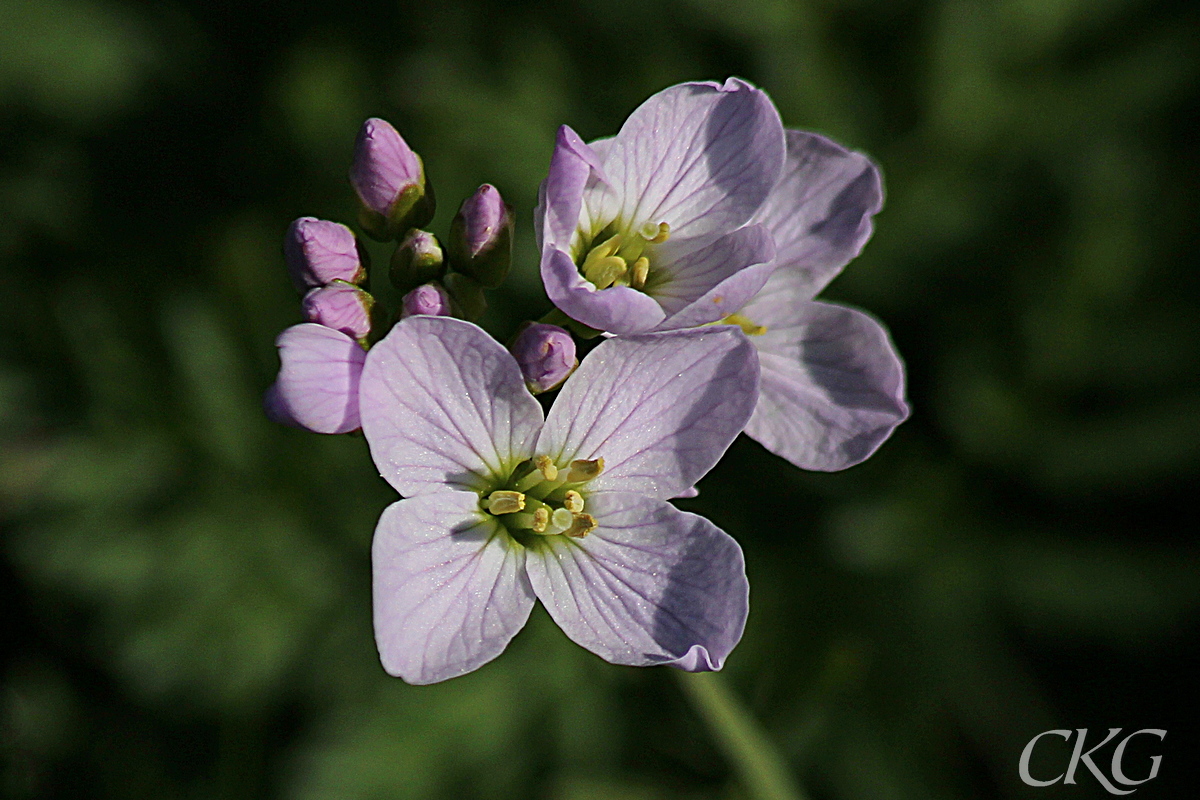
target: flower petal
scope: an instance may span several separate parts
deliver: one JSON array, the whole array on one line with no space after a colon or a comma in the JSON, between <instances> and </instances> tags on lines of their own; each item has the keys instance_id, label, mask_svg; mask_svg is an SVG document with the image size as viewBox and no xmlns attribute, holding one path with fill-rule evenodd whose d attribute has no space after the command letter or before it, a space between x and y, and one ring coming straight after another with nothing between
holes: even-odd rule
<instances>
[{"instance_id":1,"label":"flower petal","mask_svg":"<svg viewBox=\"0 0 1200 800\"><path fill-rule=\"evenodd\" d=\"M614 286L598 291L591 282L584 279L567 253L547 245L542 257L541 270L544 286L551 301L568 316L595 329L623 335L640 333L653 329L664 320L665 314L659 303L649 296L627 286Z\"/></svg>"},{"instance_id":2,"label":"flower petal","mask_svg":"<svg viewBox=\"0 0 1200 800\"><path fill-rule=\"evenodd\" d=\"M484 479L510 469L514 460L525 458L542 422L542 409L525 387L521 372L511 354L476 325L455 318L415 316L404 319L369 352L362 375L360 398L362 424L375 464L385 479L403 495L410 496L445 490L447 484L455 488L480 488Z\"/></svg>"},{"instance_id":3,"label":"flower petal","mask_svg":"<svg viewBox=\"0 0 1200 800\"><path fill-rule=\"evenodd\" d=\"M765 93L740 80L731 79L723 86L712 83L686 83L673 86L649 98L630 115L609 147L603 168L621 200L618 216L634 228L646 223L668 222L673 239L691 239L724 233L743 226L763 203L780 176L784 158L784 135L778 113Z\"/></svg>"},{"instance_id":4,"label":"flower petal","mask_svg":"<svg viewBox=\"0 0 1200 800\"><path fill-rule=\"evenodd\" d=\"M668 274L663 283L655 285L649 292L667 312L667 319L658 326L659 331L691 327L715 322L739 310L760 291L775 268L775 248L770 234L763 225L750 225L723 236L711 244L673 260L659 268ZM670 259L670 252L659 252L664 261Z\"/></svg>"},{"instance_id":5,"label":"flower petal","mask_svg":"<svg viewBox=\"0 0 1200 800\"><path fill-rule=\"evenodd\" d=\"M762 373L759 403L745 432L769 449L802 469L829 471L843 469L867 459L908 415L903 365L882 324L861 311L829 303L797 300L807 289L804 277L793 273L782 279L773 277L767 287L780 289L774 293L766 291L742 312L753 322L767 327L767 333L750 338L759 350ZM778 288L788 283L794 284L791 293Z\"/></svg>"},{"instance_id":6,"label":"flower petal","mask_svg":"<svg viewBox=\"0 0 1200 800\"><path fill-rule=\"evenodd\" d=\"M775 240L780 269L792 269L806 277L807 299L811 299L833 279L847 263L859 254L872 232L872 216L882 208L883 194L879 170L866 155L851 151L820 135L796 130L787 130L787 158L782 177L753 220L768 225Z\"/></svg>"},{"instance_id":7,"label":"flower petal","mask_svg":"<svg viewBox=\"0 0 1200 800\"><path fill-rule=\"evenodd\" d=\"M606 181L598 158L590 148L570 127L563 125L559 130L547 177L540 187L538 208L536 212L539 247L550 244L566 250L579 225L585 190L590 188L590 193L601 194L606 193Z\"/></svg>"},{"instance_id":8,"label":"flower petal","mask_svg":"<svg viewBox=\"0 0 1200 800\"><path fill-rule=\"evenodd\" d=\"M372 545L374 627L377 645L385 671L413 684L430 684L469 672L498 656L526 622L535 598L525 570L525 550L510 539L499 524L478 511L478 495L467 492L443 492L395 502L382 513Z\"/></svg>"},{"instance_id":9,"label":"flower petal","mask_svg":"<svg viewBox=\"0 0 1200 800\"><path fill-rule=\"evenodd\" d=\"M717 671L742 635L748 608L748 586L741 549L733 539L703 517L677 510L667 502L632 495L615 493L591 496L587 506L600 526L581 540L562 536L547 537L527 552L527 571L535 592L557 624L574 641L612 663L641 666L669 663L690 671Z\"/></svg>"},{"instance_id":10,"label":"flower petal","mask_svg":"<svg viewBox=\"0 0 1200 800\"><path fill-rule=\"evenodd\" d=\"M264 407L272 420L326 434L346 433L360 428L359 403L359 382L366 353L354 340L342 332L315 323L304 323L287 328L276 339L281 365L277 379L264 398Z\"/></svg>"},{"instance_id":11,"label":"flower petal","mask_svg":"<svg viewBox=\"0 0 1200 800\"><path fill-rule=\"evenodd\" d=\"M549 414L535 449L563 464L575 459L605 459L604 471L587 485L591 491L630 492L663 499L676 496L693 486L715 464L747 422L757 398L758 365L752 345L737 327L722 326L608 339L593 350L566 383Z\"/></svg>"}]
</instances>

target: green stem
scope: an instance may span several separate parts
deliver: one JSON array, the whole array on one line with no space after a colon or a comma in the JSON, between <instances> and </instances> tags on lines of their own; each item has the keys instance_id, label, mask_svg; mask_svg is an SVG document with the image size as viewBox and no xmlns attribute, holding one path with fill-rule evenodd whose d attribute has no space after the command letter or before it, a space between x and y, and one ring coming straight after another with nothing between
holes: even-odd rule
<instances>
[{"instance_id":1,"label":"green stem","mask_svg":"<svg viewBox=\"0 0 1200 800\"><path fill-rule=\"evenodd\" d=\"M725 755L751 797L757 800L807 800L780 756L762 728L729 688L719 673L689 673L673 670L686 696L705 722L718 747Z\"/></svg>"}]
</instances>

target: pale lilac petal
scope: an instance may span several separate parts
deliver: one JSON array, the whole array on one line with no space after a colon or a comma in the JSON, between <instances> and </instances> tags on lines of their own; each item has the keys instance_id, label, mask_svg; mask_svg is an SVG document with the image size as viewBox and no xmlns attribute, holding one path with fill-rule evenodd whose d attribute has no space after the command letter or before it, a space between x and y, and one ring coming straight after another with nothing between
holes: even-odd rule
<instances>
[{"instance_id":1,"label":"pale lilac petal","mask_svg":"<svg viewBox=\"0 0 1200 800\"><path fill-rule=\"evenodd\" d=\"M585 142L570 128L564 125L559 130L547 177L540 188L538 209L535 213L538 218L539 248L548 244L564 249L568 247L579 225L585 189L590 186L597 191L599 185L606 181L598 159Z\"/></svg>"},{"instance_id":2,"label":"pale lilac petal","mask_svg":"<svg viewBox=\"0 0 1200 800\"><path fill-rule=\"evenodd\" d=\"M551 301L568 316L593 328L618 334L632 334L651 330L663 321L665 314L661 306L651 297L630 287L617 285L597 291L593 284L582 276L568 254L548 246L542 256L541 269L544 286Z\"/></svg>"},{"instance_id":3,"label":"pale lilac petal","mask_svg":"<svg viewBox=\"0 0 1200 800\"><path fill-rule=\"evenodd\" d=\"M787 130L787 159L782 178L753 219L770 227L777 249L777 262L781 269L791 269L806 277L807 299L811 299L833 279L847 263L859 254L872 232L872 217L882 207L883 195L879 170L865 154L851 151L820 135L794 130Z\"/></svg>"},{"instance_id":4,"label":"pale lilac petal","mask_svg":"<svg viewBox=\"0 0 1200 800\"><path fill-rule=\"evenodd\" d=\"M657 255L662 259L656 267L655 284L647 290L660 304L668 316L657 328L663 330L685 328L715 322L739 310L760 291L775 268L774 260L775 250L771 236L763 225L750 225L721 237L711 244L676 258L666 249L672 244L668 241Z\"/></svg>"},{"instance_id":5,"label":"pale lilac petal","mask_svg":"<svg viewBox=\"0 0 1200 800\"><path fill-rule=\"evenodd\" d=\"M313 323L304 323L287 328L276 339L281 365L277 380L264 399L267 412L272 419L320 433L333 434L350 432L360 427L358 391L366 353L353 339L341 332Z\"/></svg>"},{"instance_id":6,"label":"pale lilac petal","mask_svg":"<svg viewBox=\"0 0 1200 800\"><path fill-rule=\"evenodd\" d=\"M587 143L589 147L602 165L608 155L612 143L617 137L613 136L599 138Z\"/></svg>"},{"instance_id":7,"label":"pale lilac petal","mask_svg":"<svg viewBox=\"0 0 1200 800\"><path fill-rule=\"evenodd\" d=\"M470 672L498 656L526 622L535 598L525 570L525 553L494 519L479 512L477 494L466 492L443 492L395 502L382 513L372 545L374 628L379 655L386 672L413 684L429 684Z\"/></svg>"},{"instance_id":8,"label":"pale lilac petal","mask_svg":"<svg viewBox=\"0 0 1200 800\"><path fill-rule=\"evenodd\" d=\"M743 633L748 607L748 586L741 549L733 539L701 516L679 511L667 502L621 493L592 496L587 507L600 526L581 540L562 536L547 537L527 552L527 570L534 590L554 620L572 640L612 663L639 666L670 664L691 671L718 670Z\"/></svg>"},{"instance_id":9,"label":"pale lilac petal","mask_svg":"<svg viewBox=\"0 0 1200 800\"><path fill-rule=\"evenodd\" d=\"M769 281L778 291L766 293L742 312L753 322L767 327L767 333L749 338L758 347L762 372L759 402L745 432L783 458L804 469L827 471L843 469L867 459L908 415L903 365L883 325L863 312L833 304L793 299L805 291L804 278L793 274L786 279ZM789 282L795 285L790 293L778 287Z\"/></svg>"},{"instance_id":10,"label":"pale lilac petal","mask_svg":"<svg viewBox=\"0 0 1200 800\"><path fill-rule=\"evenodd\" d=\"M278 385L274 383L264 392L262 400L263 410L268 419L273 422L301 429L306 429L291 414L290 410L280 394Z\"/></svg>"},{"instance_id":11,"label":"pale lilac petal","mask_svg":"<svg viewBox=\"0 0 1200 800\"><path fill-rule=\"evenodd\" d=\"M505 477L516 462L533 454L529 449L542 423L542 408L525 387L521 372L511 354L475 324L448 317L413 316L399 322L368 354L362 376L360 399L363 429L376 465L385 479L405 497L443 491L448 483L453 488L480 489L488 478Z\"/></svg>"},{"instance_id":12,"label":"pale lilac petal","mask_svg":"<svg viewBox=\"0 0 1200 800\"><path fill-rule=\"evenodd\" d=\"M758 362L751 344L738 328L722 326L608 339L593 350L566 383L549 414L535 449L563 464L575 459L605 459L604 471L587 485L591 491L631 492L662 499L676 496L689 489L713 466L748 421L757 399Z\"/></svg>"},{"instance_id":13,"label":"pale lilac petal","mask_svg":"<svg viewBox=\"0 0 1200 800\"><path fill-rule=\"evenodd\" d=\"M756 212L780 177L785 151L783 129L776 110L765 93L740 80L731 79L722 86L711 83L688 83L672 86L649 98L630 115L613 141L608 145L603 170L621 198L618 216L635 228L645 223L668 222L672 238L685 239L717 235L743 226Z\"/></svg>"}]
</instances>

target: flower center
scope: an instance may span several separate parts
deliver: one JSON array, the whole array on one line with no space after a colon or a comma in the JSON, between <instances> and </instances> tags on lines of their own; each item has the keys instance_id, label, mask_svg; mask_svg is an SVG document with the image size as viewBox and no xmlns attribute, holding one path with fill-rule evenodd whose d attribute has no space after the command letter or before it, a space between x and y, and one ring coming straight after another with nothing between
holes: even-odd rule
<instances>
[{"instance_id":1,"label":"flower center","mask_svg":"<svg viewBox=\"0 0 1200 800\"><path fill-rule=\"evenodd\" d=\"M670 227L665 221L656 224L648 223L636 232L620 232L616 223L609 224L587 245L581 245L578 252L587 254L576 263L582 275L599 289L604 289L614 285L625 285L640 290L644 288L651 273L651 253L646 252L647 245L661 244L669 239Z\"/></svg>"},{"instance_id":2,"label":"flower center","mask_svg":"<svg viewBox=\"0 0 1200 800\"><path fill-rule=\"evenodd\" d=\"M581 539L597 527L596 519L585 512L585 499L579 490L604 470L603 459L573 461L565 468L559 469L548 456L541 455L519 464L504 485L481 495L481 508L499 521L513 534L535 534L541 536L563 535Z\"/></svg>"}]
</instances>

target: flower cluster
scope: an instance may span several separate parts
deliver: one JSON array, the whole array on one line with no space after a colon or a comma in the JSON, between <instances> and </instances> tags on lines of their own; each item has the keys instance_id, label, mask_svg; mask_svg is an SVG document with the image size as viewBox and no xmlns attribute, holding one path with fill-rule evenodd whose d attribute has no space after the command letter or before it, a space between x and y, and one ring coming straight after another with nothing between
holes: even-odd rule
<instances>
[{"instance_id":1,"label":"flower cluster","mask_svg":"<svg viewBox=\"0 0 1200 800\"><path fill-rule=\"evenodd\" d=\"M371 238L397 242L387 273L404 298L390 317L367 295L364 250L347 227L306 217L292 224L284 250L308 320L280 334L280 375L264 399L269 416L323 434L362 430L379 473L404 497L383 511L372 546L375 633L384 669L412 683L433 683L476 669L502 652L539 599L567 636L613 664L669 664L691 671L720 669L746 624L748 589L740 547L707 519L677 510L668 499L689 496L742 430L797 467L838 470L865 460L907 415L903 367L882 324L859 310L813 299L864 246L883 200L879 172L869 159L816 134L785 129L767 94L741 80L671 86L639 106L614 137L586 143L566 125L560 129L534 218L543 284L555 310L517 330L507 349L476 324L510 267L515 217L493 186L485 185L463 203L444 246L425 226L433 218L434 200L422 161L387 122L368 119L359 136L350 178L362 203L359 224ZM573 332L584 339L606 335L579 363ZM547 414L534 396L558 389Z\"/></svg>"}]
</instances>

